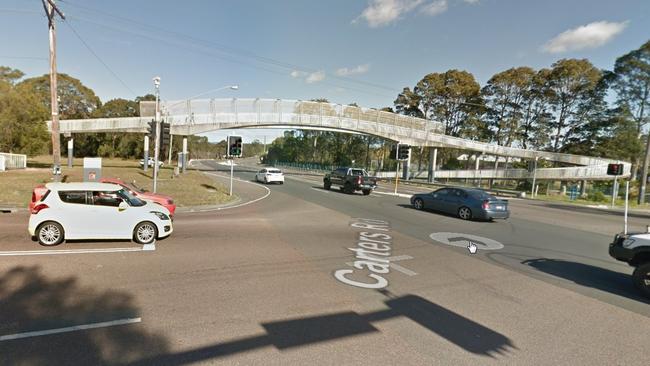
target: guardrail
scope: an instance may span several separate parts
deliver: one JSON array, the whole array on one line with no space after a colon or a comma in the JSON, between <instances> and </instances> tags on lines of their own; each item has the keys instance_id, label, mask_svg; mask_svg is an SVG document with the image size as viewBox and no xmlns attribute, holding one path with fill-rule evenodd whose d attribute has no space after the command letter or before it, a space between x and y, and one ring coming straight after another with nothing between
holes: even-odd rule
<instances>
[{"instance_id":1,"label":"guardrail","mask_svg":"<svg viewBox=\"0 0 650 366\"><path fill-rule=\"evenodd\" d=\"M11 169L26 169L27 156L22 154L0 153L1 160L0 163L0 171Z\"/></svg>"}]
</instances>

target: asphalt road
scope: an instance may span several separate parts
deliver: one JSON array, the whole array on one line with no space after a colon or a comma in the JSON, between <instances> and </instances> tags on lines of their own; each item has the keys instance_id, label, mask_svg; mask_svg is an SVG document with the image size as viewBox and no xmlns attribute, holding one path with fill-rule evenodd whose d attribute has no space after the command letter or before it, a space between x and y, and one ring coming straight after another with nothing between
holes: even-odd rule
<instances>
[{"instance_id":1,"label":"asphalt road","mask_svg":"<svg viewBox=\"0 0 650 366\"><path fill-rule=\"evenodd\" d=\"M408 199L373 193L370 197L323 190L318 176L288 176L285 184L262 187L252 182L253 173L237 167L235 193L249 200L266 197L250 204L219 211L177 214L173 237L157 242L155 251L144 251L130 242L68 243L40 255L0 255L0 364L174 364L205 363L282 365L293 364L406 364L411 365L454 364L647 364L647 340L650 336L650 313L648 302L638 296L629 281L630 268L607 257L607 245L621 225L621 217L591 210L572 210L511 199L512 218L505 222L467 222L441 214L410 209ZM0 254L43 249L26 238L26 213L0 215ZM464 248L445 245L429 236L443 232L478 236L503 243L503 248L470 254ZM362 250L374 247L391 264L374 260L376 272L369 271L370 265L349 265L364 260ZM217 179L223 180L228 168L208 162L203 164ZM361 288L358 284L379 284L378 277L387 283L382 289ZM646 218L631 218L631 226L644 227ZM98 328L83 330L69 327L91 324ZM73 249L79 252L55 254L52 250ZM342 274L357 285L345 284L337 275ZM55 334L27 333L67 329ZM100 248L108 250L102 253L81 251ZM134 251L109 251L121 247Z\"/></svg>"}]
</instances>

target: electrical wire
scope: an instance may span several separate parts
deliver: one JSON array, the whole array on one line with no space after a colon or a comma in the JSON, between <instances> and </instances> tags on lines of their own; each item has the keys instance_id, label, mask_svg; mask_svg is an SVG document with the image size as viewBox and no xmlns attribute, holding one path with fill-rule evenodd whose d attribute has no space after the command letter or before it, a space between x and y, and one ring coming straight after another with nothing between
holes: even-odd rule
<instances>
[{"instance_id":1,"label":"electrical wire","mask_svg":"<svg viewBox=\"0 0 650 366\"><path fill-rule=\"evenodd\" d=\"M136 25L142 28L148 28L154 30L158 33L165 33L170 35L206 45L211 48L216 49L223 53L228 53L232 56L244 57L288 70L293 70L312 73L320 71L310 67L298 65L258 55L248 51L206 40L178 32L171 31L160 27L140 22L139 21L112 14L96 9L85 6L66 0L61 1L72 6L91 12ZM330 74L329 77L351 83L359 84L387 91L394 92L395 88L375 83L368 82L348 77ZM118 29L119 31L128 32L124 29Z\"/></svg>"},{"instance_id":2,"label":"electrical wire","mask_svg":"<svg viewBox=\"0 0 650 366\"><path fill-rule=\"evenodd\" d=\"M108 66L90 46L80 35L70 23L68 20L64 20L64 22L72 31L81 42L96 59L116 78L134 97L138 95Z\"/></svg>"}]
</instances>

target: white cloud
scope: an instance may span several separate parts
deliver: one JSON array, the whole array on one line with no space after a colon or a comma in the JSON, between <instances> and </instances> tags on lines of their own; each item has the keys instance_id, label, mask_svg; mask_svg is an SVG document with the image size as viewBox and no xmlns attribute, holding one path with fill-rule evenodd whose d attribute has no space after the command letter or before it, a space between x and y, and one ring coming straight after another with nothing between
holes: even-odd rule
<instances>
[{"instance_id":1,"label":"white cloud","mask_svg":"<svg viewBox=\"0 0 650 366\"><path fill-rule=\"evenodd\" d=\"M600 47L608 42L625 29L630 21L616 22L599 21L565 31L552 39L542 46L542 51L548 53L560 53L584 49Z\"/></svg>"},{"instance_id":2,"label":"white cloud","mask_svg":"<svg viewBox=\"0 0 650 366\"><path fill-rule=\"evenodd\" d=\"M302 71L297 70L293 70L290 74L291 77L294 78L300 78L306 75L306 73Z\"/></svg>"},{"instance_id":3,"label":"white cloud","mask_svg":"<svg viewBox=\"0 0 650 366\"><path fill-rule=\"evenodd\" d=\"M359 17L352 22L357 22L359 18L365 19L369 26L373 28L387 25L399 19L402 15L411 11L421 4L424 0L369 0L368 5Z\"/></svg>"},{"instance_id":4,"label":"white cloud","mask_svg":"<svg viewBox=\"0 0 650 366\"><path fill-rule=\"evenodd\" d=\"M465 2L471 4L475 4L479 3L480 0L462 0Z\"/></svg>"},{"instance_id":5,"label":"white cloud","mask_svg":"<svg viewBox=\"0 0 650 366\"><path fill-rule=\"evenodd\" d=\"M440 14L444 12L448 9L448 5L447 0L437 0L425 5L420 8L420 12L421 12L428 15L433 16Z\"/></svg>"},{"instance_id":6,"label":"white cloud","mask_svg":"<svg viewBox=\"0 0 650 366\"><path fill-rule=\"evenodd\" d=\"M325 72L323 71L319 71L311 73L307 76L306 81L308 83L314 83L319 82L325 79Z\"/></svg>"},{"instance_id":7,"label":"white cloud","mask_svg":"<svg viewBox=\"0 0 650 366\"><path fill-rule=\"evenodd\" d=\"M361 74L365 73L369 71L370 65L368 64L363 64L357 66L353 68L348 68L346 67L337 69L335 73L339 76L348 76L357 74Z\"/></svg>"}]
</instances>

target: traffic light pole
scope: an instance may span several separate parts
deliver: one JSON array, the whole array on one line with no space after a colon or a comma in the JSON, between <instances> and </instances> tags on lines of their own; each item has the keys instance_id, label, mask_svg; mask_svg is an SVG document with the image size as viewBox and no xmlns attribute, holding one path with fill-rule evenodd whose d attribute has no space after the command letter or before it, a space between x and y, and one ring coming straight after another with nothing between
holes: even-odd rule
<instances>
[{"instance_id":1,"label":"traffic light pole","mask_svg":"<svg viewBox=\"0 0 650 366\"><path fill-rule=\"evenodd\" d=\"M153 184L153 193L157 193L157 180L159 168L158 165L160 145L161 124L160 121L159 96L159 92L160 78L154 78L154 82L156 89L156 106L155 117L156 129L154 145L154 151ZM147 160L144 164L148 164Z\"/></svg>"},{"instance_id":2,"label":"traffic light pole","mask_svg":"<svg viewBox=\"0 0 650 366\"><path fill-rule=\"evenodd\" d=\"M394 194L397 195L398 190L399 172L399 168L401 161L398 160L396 165L397 165L396 169L395 182L395 187Z\"/></svg>"},{"instance_id":3,"label":"traffic light pole","mask_svg":"<svg viewBox=\"0 0 650 366\"><path fill-rule=\"evenodd\" d=\"M232 196L233 186L233 181L234 163L234 158L231 157L230 162L230 183L229 196Z\"/></svg>"}]
</instances>

